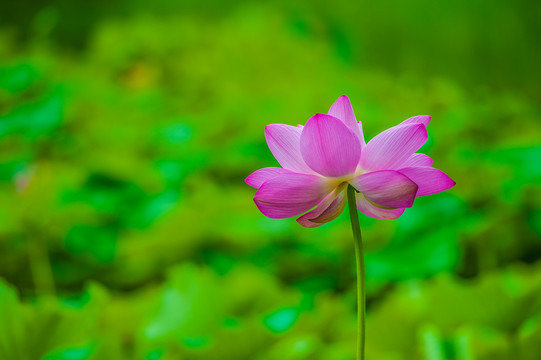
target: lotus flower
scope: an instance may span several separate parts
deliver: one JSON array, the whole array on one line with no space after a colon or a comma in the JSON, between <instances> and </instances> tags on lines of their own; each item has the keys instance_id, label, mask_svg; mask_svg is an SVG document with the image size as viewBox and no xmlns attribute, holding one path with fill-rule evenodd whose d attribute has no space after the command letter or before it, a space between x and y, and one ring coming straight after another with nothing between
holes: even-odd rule
<instances>
[{"instance_id":1,"label":"lotus flower","mask_svg":"<svg viewBox=\"0 0 541 360\"><path fill-rule=\"evenodd\" d=\"M304 227L316 227L333 220L340 215L346 204L346 191L349 183L356 189L356 208L367 216L379 219L395 219L401 216L405 209L412 206L416 197L434 194L450 188L456 184L444 172L432 167L432 160L429 156L416 152L427 140L426 126L430 123L430 116L414 116L382 132L366 143L364 139L361 122L357 122L349 98L343 94L331 107L328 114L316 114L309 119L305 126L291 126L283 124L271 124L265 127L265 137L271 152L282 167L270 167L259 169L246 178L246 184L258 189L253 200L263 214L271 218L285 218L302 215L296 219Z\"/></svg>"}]
</instances>

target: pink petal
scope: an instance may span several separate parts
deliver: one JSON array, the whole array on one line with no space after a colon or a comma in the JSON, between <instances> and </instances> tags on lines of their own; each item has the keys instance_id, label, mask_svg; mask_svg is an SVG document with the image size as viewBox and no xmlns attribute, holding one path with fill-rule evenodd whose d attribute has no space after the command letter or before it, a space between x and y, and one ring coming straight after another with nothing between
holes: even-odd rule
<instances>
[{"instance_id":1,"label":"pink petal","mask_svg":"<svg viewBox=\"0 0 541 360\"><path fill-rule=\"evenodd\" d=\"M427 134L425 126L419 123L412 124L398 125L384 131L373 138L363 149L361 160L361 165L364 169L373 171L377 170L394 169L398 168L427 141Z\"/></svg>"},{"instance_id":2,"label":"pink petal","mask_svg":"<svg viewBox=\"0 0 541 360\"><path fill-rule=\"evenodd\" d=\"M423 124L426 128L430 122L431 118L431 116L425 115L419 115L421 116L417 116L411 117L405 120L398 125L417 123Z\"/></svg>"},{"instance_id":3,"label":"pink petal","mask_svg":"<svg viewBox=\"0 0 541 360\"><path fill-rule=\"evenodd\" d=\"M293 173L286 173L275 176L264 182L254 196L254 201L261 212L265 215L271 218L285 218L298 215L309 210L316 205L332 190L335 185L334 183L330 183L323 177L316 175Z\"/></svg>"},{"instance_id":4,"label":"pink petal","mask_svg":"<svg viewBox=\"0 0 541 360\"><path fill-rule=\"evenodd\" d=\"M249 175L245 180L247 184L257 189L266 181L273 177L278 176L276 175L287 173L292 173L292 171L286 169L274 167L267 167L258 170Z\"/></svg>"},{"instance_id":5,"label":"pink petal","mask_svg":"<svg viewBox=\"0 0 541 360\"><path fill-rule=\"evenodd\" d=\"M357 123L357 121L351 104L349 98L345 95L341 95L335 102L331 107L328 114L337 118L343 122L359 139L361 143L361 147L365 145L361 122Z\"/></svg>"},{"instance_id":6,"label":"pink petal","mask_svg":"<svg viewBox=\"0 0 541 360\"><path fill-rule=\"evenodd\" d=\"M313 171L307 166L302 157L300 150L300 139L302 128L281 124L271 124L266 126L265 131L266 140L270 150L282 167L290 170L305 173L313 173Z\"/></svg>"},{"instance_id":7,"label":"pink petal","mask_svg":"<svg viewBox=\"0 0 541 360\"><path fill-rule=\"evenodd\" d=\"M330 177L339 177L354 173L358 164L361 152L361 146L358 137L346 126L338 119L332 116L323 114L317 114L308 120L302 132L300 140L300 146L302 155L307 165L312 169L322 175Z\"/></svg>"},{"instance_id":8,"label":"pink petal","mask_svg":"<svg viewBox=\"0 0 541 360\"><path fill-rule=\"evenodd\" d=\"M361 194L356 194L356 203L357 209L367 216L378 219L395 219L401 216L405 210L404 208L388 209L381 208L376 206L371 203Z\"/></svg>"},{"instance_id":9,"label":"pink petal","mask_svg":"<svg viewBox=\"0 0 541 360\"><path fill-rule=\"evenodd\" d=\"M346 184L343 184L328 195L319 203L315 209L301 216L297 220L302 226L312 228L320 226L333 220L341 214L346 204Z\"/></svg>"},{"instance_id":10,"label":"pink petal","mask_svg":"<svg viewBox=\"0 0 541 360\"><path fill-rule=\"evenodd\" d=\"M429 167L409 167L398 170L404 174L418 185L419 189L416 196L422 196L429 195L441 192L453 187L456 183L443 172L437 169Z\"/></svg>"},{"instance_id":11,"label":"pink petal","mask_svg":"<svg viewBox=\"0 0 541 360\"><path fill-rule=\"evenodd\" d=\"M432 166L433 162L433 160L428 156L424 154L420 153L415 153L409 157L402 166L405 167Z\"/></svg>"},{"instance_id":12,"label":"pink petal","mask_svg":"<svg viewBox=\"0 0 541 360\"><path fill-rule=\"evenodd\" d=\"M417 184L404 175L397 171L389 170L382 170L361 175L350 181L355 188L365 196L368 200L376 205L383 207L393 208L412 207L418 188Z\"/></svg>"}]
</instances>

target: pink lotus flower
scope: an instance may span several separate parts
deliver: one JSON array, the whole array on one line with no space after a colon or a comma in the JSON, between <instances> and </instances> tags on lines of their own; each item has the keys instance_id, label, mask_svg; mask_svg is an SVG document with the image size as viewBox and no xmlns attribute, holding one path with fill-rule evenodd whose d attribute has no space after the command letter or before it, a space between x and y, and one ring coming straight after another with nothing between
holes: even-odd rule
<instances>
[{"instance_id":1,"label":"pink lotus flower","mask_svg":"<svg viewBox=\"0 0 541 360\"><path fill-rule=\"evenodd\" d=\"M270 124L265 129L267 144L276 159L282 167L267 167L256 171L246 178L246 184L258 189L253 200L261 212L269 218L285 218L304 214L296 220L305 227L316 227L337 218L346 206L346 191L349 183L356 189L356 208L367 216L380 219L395 219L401 216L405 209L413 205L415 197L434 194L449 189L456 183L441 171L432 167L432 159L426 155L416 152L427 140L426 127L430 121L430 116L414 116L379 134L365 144L361 121L357 123L349 98L343 94L331 107L328 114L316 114L309 119L305 126L292 126L281 124Z\"/></svg>"}]
</instances>

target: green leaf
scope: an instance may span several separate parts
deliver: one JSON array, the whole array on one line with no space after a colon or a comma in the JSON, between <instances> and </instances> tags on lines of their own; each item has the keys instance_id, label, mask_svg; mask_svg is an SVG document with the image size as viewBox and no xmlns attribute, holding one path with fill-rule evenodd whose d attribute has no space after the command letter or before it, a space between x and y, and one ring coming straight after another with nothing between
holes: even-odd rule
<instances>
[{"instance_id":1,"label":"green leaf","mask_svg":"<svg viewBox=\"0 0 541 360\"><path fill-rule=\"evenodd\" d=\"M38 74L36 70L32 65L25 63L21 63L11 67L0 68L0 87L12 93L18 93L23 91L29 87L37 78Z\"/></svg>"},{"instance_id":2,"label":"green leaf","mask_svg":"<svg viewBox=\"0 0 541 360\"><path fill-rule=\"evenodd\" d=\"M286 331L293 327L299 316L299 311L295 308L287 307L278 310L264 317L263 321L266 327L273 332L277 333L281 333Z\"/></svg>"},{"instance_id":3,"label":"green leaf","mask_svg":"<svg viewBox=\"0 0 541 360\"><path fill-rule=\"evenodd\" d=\"M90 359L93 351L93 345L87 345L85 346L68 348L66 349L61 349L55 350L51 352L42 358L42 360L85 360Z\"/></svg>"},{"instance_id":4,"label":"green leaf","mask_svg":"<svg viewBox=\"0 0 541 360\"><path fill-rule=\"evenodd\" d=\"M31 139L37 138L43 135L49 135L58 129L63 120L63 116L64 100L58 91L52 93L42 100L38 102L24 105L13 110L6 115L0 117L0 138L14 134L22 135Z\"/></svg>"}]
</instances>

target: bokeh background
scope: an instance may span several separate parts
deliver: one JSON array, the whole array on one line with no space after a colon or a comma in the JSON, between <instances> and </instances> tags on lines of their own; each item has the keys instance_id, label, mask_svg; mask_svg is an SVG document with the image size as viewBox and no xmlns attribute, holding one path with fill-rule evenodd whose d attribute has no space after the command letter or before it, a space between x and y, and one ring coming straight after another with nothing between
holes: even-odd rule
<instances>
[{"instance_id":1,"label":"bokeh background","mask_svg":"<svg viewBox=\"0 0 541 360\"><path fill-rule=\"evenodd\" d=\"M326 112L338 95L348 94L369 138L408 117L420 114L432 114L428 143L421 149L458 183L451 191L417 199L415 206L394 222L361 217L367 255L368 307L368 358L382 360L461 360L541 360L541 48L541 3L533 1L354 1L266 2L203 0L0 1L0 360L186 359L191 360L353 360L356 330L353 244L347 214L318 229L303 229L293 219L269 220L259 213L252 200L254 192L243 179L257 168L277 165L265 143L263 129L269 123L303 124L314 112Z\"/></svg>"}]
</instances>

